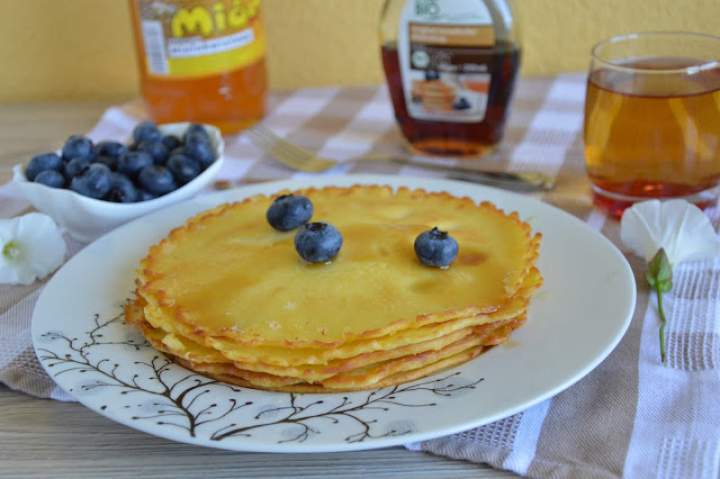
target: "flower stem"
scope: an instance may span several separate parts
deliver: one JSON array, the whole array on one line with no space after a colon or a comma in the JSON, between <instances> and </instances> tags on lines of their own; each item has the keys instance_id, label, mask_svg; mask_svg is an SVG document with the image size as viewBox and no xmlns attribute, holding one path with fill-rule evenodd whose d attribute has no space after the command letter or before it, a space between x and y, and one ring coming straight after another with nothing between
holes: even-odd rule
<instances>
[{"instance_id":1,"label":"flower stem","mask_svg":"<svg viewBox=\"0 0 720 479\"><path fill-rule=\"evenodd\" d=\"M660 347L661 361L664 365L666 362L665 337L666 318L663 306L662 297L663 292L661 288L659 281L655 286L657 296L658 314L659 312L660 322L659 335Z\"/></svg>"}]
</instances>

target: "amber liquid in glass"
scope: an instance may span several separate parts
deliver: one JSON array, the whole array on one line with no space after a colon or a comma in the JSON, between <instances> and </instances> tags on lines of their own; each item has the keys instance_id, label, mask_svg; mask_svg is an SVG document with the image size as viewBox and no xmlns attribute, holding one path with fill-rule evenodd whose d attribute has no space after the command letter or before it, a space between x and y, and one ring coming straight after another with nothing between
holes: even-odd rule
<instances>
[{"instance_id":1,"label":"amber liquid in glass","mask_svg":"<svg viewBox=\"0 0 720 479\"><path fill-rule=\"evenodd\" d=\"M423 120L413 118L408 114L400 70L399 56L396 45L387 44L382 47L382 59L397 120L404 135L414 149L422 153L456 156L473 156L482 155L493 149L501 141L520 62L520 49L513 45L500 42L493 48L489 48L481 53L473 53L464 61L488 66L488 72L493 76L488 93L488 102L485 118L479 122L469 123ZM468 85L467 89L472 89L472 85Z\"/></svg>"},{"instance_id":2,"label":"amber liquid in glass","mask_svg":"<svg viewBox=\"0 0 720 479\"><path fill-rule=\"evenodd\" d=\"M697 60L682 58L647 58L628 62L624 66L644 69L640 71L599 69L589 76L585 110L584 138L586 166L595 190L594 195L596 204L617 216L632 202L631 198L651 198L690 197L715 187L720 179L720 69L712 68L689 75L685 72L652 74L652 70L682 69L698 64Z\"/></svg>"},{"instance_id":3,"label":"amber liquid in glass","mask_svg":"<svg viewBox=\"0 0 720 479\"><path fill-rule=\"evenodd\" d=\"M140 21L136 2L130 2L137 55L139 59L140 85L145 103L153 120L159 123L190 121L215 125L224 133L233 133L244 129L259 121L264 116L267 85L265 59L261 60L244 67L217 74L202 77L182 79L164 78L150 75L143 60L146 56L140 29Z\"/></svg>"}]
</instances>

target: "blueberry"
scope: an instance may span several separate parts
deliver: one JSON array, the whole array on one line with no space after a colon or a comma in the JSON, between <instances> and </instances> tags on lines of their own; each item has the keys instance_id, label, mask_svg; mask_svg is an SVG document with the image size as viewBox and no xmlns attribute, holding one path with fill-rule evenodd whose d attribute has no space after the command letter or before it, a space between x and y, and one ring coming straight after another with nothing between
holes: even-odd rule
<instances>
[{"instance_id":1,"label":"blueberry","mask_svg":"<svg viewBox=\"0 0 720 479\"><path fill-rule=\"evenodd\" d=\"M118 164L118 159L110 156L96 156L92 163L100 163L105 165L113 171L117 170Z\"/></svg>"},{"instance_id":2,"label":"blueberry","mask_svg":"<svg viewBox=\"0 0 720 479\"><path fill-rule=\"evenodd\" d=\"M183 139L183 145L194 143L202 143L212 147L212 142L208 134L194 133L190 134L186 134Z\"/></svg>"},{"instance_id":3,"label":"blueberry","mask_svg":"<svg viewBox=\"0 0 720 479\"><path fill-rule=\"evenodd\" d=\"M33 181L39 173L50 170L59 172L62 168L62 161L58 155L54 153L45 153L33 157L28 164L25 171L25 174L28 180Z\"/></svg>"},{"instance_id":4,"label":"blueberry","mask_svg":"<svg viewBox=\"0 0 720 479\"><path fill-rule=\"evenodd\" d=\"M106 166L99 163L92 163L82 175L74 177L71 182L70 187L72 190L82 195L98 199L103 198L110 190L112 182L112 171Z\"/></svg>"},{"instance_id":5,"label":"blueberry","mask_svg":"<svg viewBox=\"0 0 720 479\"><path fill-rule=\"evenodd\" d=\"M117 173L111 173L111 187L105 198L110 201L121 203L130 203L138 201L139 193L131 180L125 175Z\"/></svg>"},{"instance_id":6,"label":"blueberry","mask_svg":"<svg viewBox=\"0 0 720 479\"><path fill-rule=\"evenodd\" d=\"M174 177L179 184L185 184L187 183L196 177L201 173L202 168L198 161L181 154L171 156L167 163L167 167L172 173Z\"/></svg>"},{"instance_id":7,"label":"blueberry","mask_svg":"<svg viewBox=\"0 0 720 479\"><path fill-rule=\"evenodd\" d=\"M306 223L311 219L313 212L313 206L310 200L303 196L289 194L280 196L276 198L266 212L266 217L269 224L278 231L290 231Z\"/></svg>"},{"instance_id":8,"label":"blueberry","mask_svg":"<svg viewBox=\"0 0 720 479\"><path fill-rule=\"evenodd\" d=\"M185 151L183 146L181 145L172 150L170 150L169 156L171 157L175 155L185 155Z\"/></svg>"},{"instance_id":9,"label":"blueberry","mask_svg":"<svg viewBox=\"0 0 720 479\"><path fill-rule=\"evenodd\" d=\"M75 135L71 135L67 140L62 149L62 157L67 161L74 158L84 158L91 159L94 155L94 148L91 140L83 136Z\"/></svg>"},{"instance_id":10,"label":"blueberry","mask_svg":"<svg viewBox=\"0 0 720 479\"><path fill-rule=\"evenodd\" d=\"M169 152L181 146L182 142L177 136L171 135L166 135L161 140Z\"/></svg>"},{"instance_id":11,"label":"blueberry","mask_svg":"<svg viewBox=\"0 0 720 479\"><path fill-rule=\"evenodd\" d=\"M95 145L95 152L97 156L102 156L111 158L116 160L126 152L127 152L128 148L127 146L119 142L113 141L101 141Z\"/></svg>"},{"instance_id":12,"label":"blueberry","mask_svg":"<svg viewBox=\"0 0 720 479\"><path fill-rule=\"evenodd\" d=\"M34 182L55 188L63 188L65 185L65 180L64 176L60 173L54 170L46 170L41 172L34 178Z\"/></svg>"},{"instance_id":13,"label":"blueberry","mask_svg":"<svg viewBox=\"0 0 720 479\"><path fill-rule=\"evenodd\" d=\"M157 195L148 192L144 190L138 190L138 197L137 201L148 201L157 198Z\"/></svg>"},{"instance_id":14,"label":"blueberry","mask_svg":"<svg viewBox=\"0 0 720 479\"><path fill-rule=\"evenodd\" d=\"M464 97L459 97L461 98L457 99L453 105L453 109L456 110L466 110L471 108L471 105L468 100Z\"/></svg>"},{"instance_id":15,"label":"blueberry","mask_svg":"<svg viewBox=\"0 0 720 479\"><path fill-rule=\"evenodd\" d=\"M153 159L155 165L164 165L167 161L169 152L167 148L161 140L154 140L150 141L145 141L139 144L136 151L140 151L148 153Z\"/></svg>"},{"instance_id":16,"label":"blueberry","mask_svg":"<svg viewBox=\"0 0 720 479\"><path fill-rule=\"evenodd\" d=\"M205 139L206 141L210 142L210 138L209 134L203 125L197 124L191 124L184 133L183 137L183 141L187 143L189 138L193 136L201 137Z\"/></svg>"},{"instance_id":17,"label":"blueberry","mask_svg":"<svg viewBox=\"0 0 720 479\"><path fill-rule=\"evenodd\" d=\"M162 195L177 189L177 185L171 172L163 166L155 165L151 165L142 169L138 176L139 185L145 190L153 194Z\"/></svg>"},{"instance_id":18,"label":"blueberry","mask_svg":"<svg viewBox=\"0 0 720 479\"><path fill-rule=\"evenodd\" d=\"M150 121L145 121L136 125L132 132L132 136L135 143L139 144L146 141L162 140L162 134L155 123Z\"/></svg>"},{"instance_id":19,"label":"blueberry","mask_svg":"<svg viewBox=\"0 0 720 479\"><path fill-rule=\"evenodd\" d=\"M430 69L425 71L425 80L428 81L432 81L439 80L440 78L440 73L439 71Z\"/></svg>"},{"instance_id":20,"label":"blueberry","mask_svg":"<svg viewBox=\"0 0 720 479\"><path fill-rule=\"evenodd\" d=\"M64 164L63 168L63 172L68 181L75 177L80 175L84 173L91 164L90 159L86 158L78 157L72 159Z\"/></svg>"},{"instance_id":21,"label":"blueberry","mask_svg":"<svg viewBox=\"0 0 720 479\"><path fill-rule=\"evenodd\" d=\"M414 249L419 260L425 265L444 269L449 267L458 255L459 247L457 241L446 232L439 230L436 226L433 229L422 233L417 237L414 243Z\"/></svg>"},{"instance_id":22,"label":"blueberry","mask_svg":"<svg viewBox=\"0 0 720 479\"><path fill-rule=\"evenodd\" d=\"M336 257L342 247L343 239L339 231L332 225L325 223L314 222L305 224L299 228L294 240L296 250L301 257L305 260L312 263L326 263Z\"/></svg>"},{"instance_id":23,"label":"blueberry","mask_svg":"<svg viewBox=\"0 0 720 479\"><path fill-rule=\"evenodd\" d=\"M153 158L147 152L133 151L129 151L122 155L118 160L117 171L130 177L135 177L144 168L153 164Z\"/></svg>"},{"instance_id":24,"label":"blueberry","mask_svg":"<svg viewBox=\"0 0 720 479\"><path fill-rule=\"evenodd\" d=\"M212 145L212 141L207 133L193 132L188 134L186 133L183 138L183 144L186 144L194 142L200 142Z\"/></svg>"},{"instance_id":25,"label":"blueberry","mask_svg":"<svg viewBox=\"0 0 720 479\"><path fill-rule=\"evenodd\" d=\"M215 152L214 148L210 142L203 140L201 136L196 135L188 137L183 149L184 154L196 160L206 169L215 159Z\"/></svg>"}]
</instances>

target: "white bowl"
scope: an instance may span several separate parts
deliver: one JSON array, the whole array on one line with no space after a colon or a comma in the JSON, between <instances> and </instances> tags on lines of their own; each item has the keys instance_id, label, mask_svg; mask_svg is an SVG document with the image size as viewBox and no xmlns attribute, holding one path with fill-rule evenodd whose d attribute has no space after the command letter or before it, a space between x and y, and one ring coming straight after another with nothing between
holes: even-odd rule
<instances>
[{"instance_id":1,"label":"white bowl","mask_svg":"<svg viewBox=\"0 0 720 479\"><path fill-rule=\"evenodd\" d=\"M89 242L120 225L158 209L192 197L207 186L218 173L223 163L224 143L220 132L215 126L203 125L209 133L216 155L216 160L196 178L172 192L151 200L134 203L115 203L86 197L67 189L54 188L30 181L25 177L23 165L15 165L13 172L13 182L18 190L37 210L50 216L74 238L83 242ZM165 134L171 134L181 137L191 123L185 122L159 125L159 129Z\"/></svg>"}]
</instances>

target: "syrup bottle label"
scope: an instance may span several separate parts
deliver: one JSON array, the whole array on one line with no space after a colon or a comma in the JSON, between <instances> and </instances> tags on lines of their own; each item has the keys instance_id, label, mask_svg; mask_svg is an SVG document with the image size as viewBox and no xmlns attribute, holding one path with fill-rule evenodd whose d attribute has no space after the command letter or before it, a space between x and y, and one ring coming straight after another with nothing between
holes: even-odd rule
<instances>
[{"instance_id":1,"label":"syrup bottle label","mask_svg":"<svg viewBox=\"0 0 720 479\"><path fill-rule=\"evenodd\" d=\"M147 71L152 76L167 78L188 78L208 76L235 70L259 61L265 54L265 36L260 18L260 0L172 0L161 2L153 0L133 0L137 2Z\"/></svg>"},{"instance_id":2,"label":"syrup bottle label","mask_svg":"<svg viewBox=\"0 0 720 479\"><path fill-rule=\"evenodd\" d=\"M408 0L401 15L398 33L398 49L403 88L408 113L414 119L466 123L482 121L485 117L491 80L487 65L478 60L478 49L489 49L495 45L495 30L490 12L482 0Z\"/></svg>"}]
</instances>

